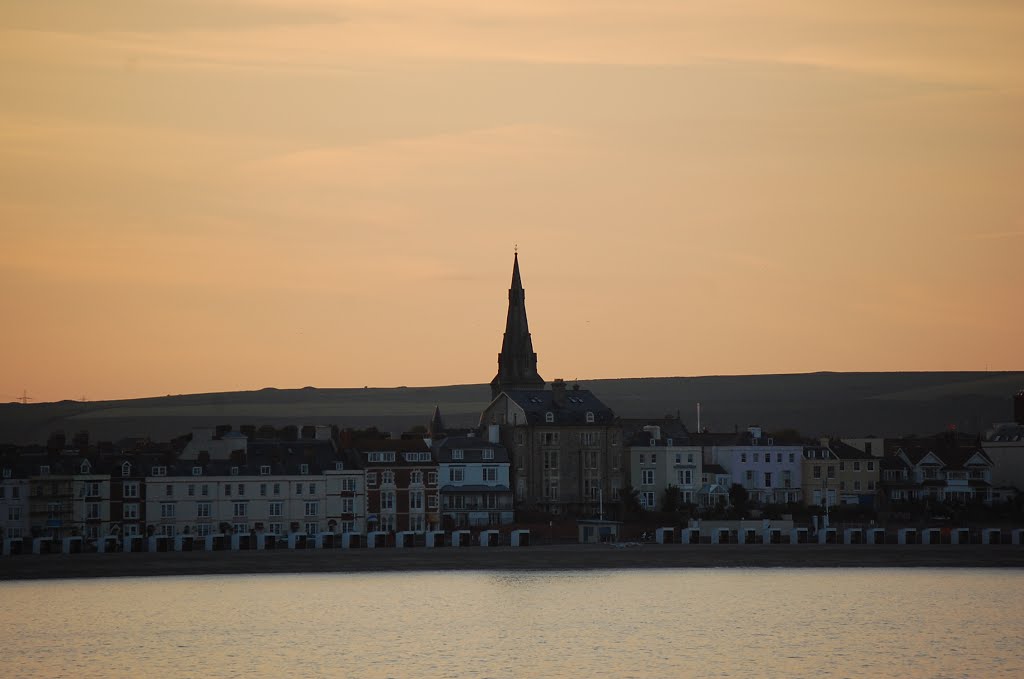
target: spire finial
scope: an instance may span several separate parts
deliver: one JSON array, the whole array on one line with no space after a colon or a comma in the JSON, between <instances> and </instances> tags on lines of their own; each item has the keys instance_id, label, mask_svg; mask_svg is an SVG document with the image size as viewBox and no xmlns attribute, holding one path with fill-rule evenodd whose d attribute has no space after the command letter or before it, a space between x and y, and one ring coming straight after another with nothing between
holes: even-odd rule
<instances>
[{"instance_id":1,"label":"spire finial","mask_svg":"<svg viewBox=\"0 0 1024 679\"><path fill-rule=\"evenodd\" d=\"M517 255L518 251L518 246L516 242L514 245L514 255Z\"/></svg>"}]
</instances>

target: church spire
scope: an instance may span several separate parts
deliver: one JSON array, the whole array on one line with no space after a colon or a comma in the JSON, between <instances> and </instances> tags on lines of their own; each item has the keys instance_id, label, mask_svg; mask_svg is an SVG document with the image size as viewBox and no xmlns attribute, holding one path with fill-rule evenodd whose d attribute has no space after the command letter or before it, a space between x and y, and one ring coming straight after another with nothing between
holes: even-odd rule
<instances>
[{"instance_id":1,"label":"church spire","mask_svg":"<svg viewBox=\"0 0 1024 679\"><path fill-rule=\"evenodd\" d=\"M505 390L524 389L543 389L544 381L537 371L537 356L533 349L532 340L529 330L525 304L525 291L522 284L517 251L514 257L514 262L511 285L508 295L508 308L506 324L501 351L498 356L498 372L491 383L492 399Z\"/></svg>"}]
</instances>

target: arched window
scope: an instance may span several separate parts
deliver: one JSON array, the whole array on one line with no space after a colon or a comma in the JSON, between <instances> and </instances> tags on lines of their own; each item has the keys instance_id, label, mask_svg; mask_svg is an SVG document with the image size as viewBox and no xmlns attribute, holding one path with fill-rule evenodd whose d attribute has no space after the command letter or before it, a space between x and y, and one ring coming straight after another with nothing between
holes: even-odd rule
<instances>
[{"instance_id":1,"label":"arched window","mask_svg":"<svg viewBox=\"0 0 1024 679\"><path fill-rule=\"evenodd\" d=\"M553 423L554 421L554 416L553 412L546 412L545 417L545 422L548 423Z\"/></svg>"},{"instance_id":2,"label":"arched window","mask_svg":"<svg viewBox=\"0 0 1024 679\"><path fill-rule=\"evenodd\" d=\"M586 415L586 422L589 423L594 423L595 421L595 417L593 412L587 410Z\"/></svg>"}]
</instances>

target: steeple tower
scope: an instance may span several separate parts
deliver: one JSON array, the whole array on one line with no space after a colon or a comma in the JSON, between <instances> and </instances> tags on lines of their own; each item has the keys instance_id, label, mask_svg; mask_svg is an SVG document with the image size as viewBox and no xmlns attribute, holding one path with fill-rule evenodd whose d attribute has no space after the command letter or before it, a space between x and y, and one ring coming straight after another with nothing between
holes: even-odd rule
<instances>
[{"instance_id":1,"label":"steeple tower","mask_svg":"<svg viewBox=\"0 0 1024 679\"><path fill-rule=\"evenodd\" d=\"M508 309L506 325L501 351L498 356L498 371L491 383L492 398L496 398L503 390L532 389L543 389L545 381L537 372L537 355L534 351L528 325L525 303L525 292L522 286L517 253L516 251L509 295Z\"/></svg>"}]
</instances>

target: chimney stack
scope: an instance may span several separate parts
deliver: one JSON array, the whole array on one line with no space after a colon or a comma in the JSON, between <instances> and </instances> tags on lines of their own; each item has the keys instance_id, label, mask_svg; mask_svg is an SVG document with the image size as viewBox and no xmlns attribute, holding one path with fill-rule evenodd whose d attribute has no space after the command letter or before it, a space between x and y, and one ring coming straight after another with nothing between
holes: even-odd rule
<instances>
[{"instance_id":1,"label":"chimney stack","mask_svg":"<svg viewBox=\"0 0 1024 679\"><path fill-rule=\"evenodd\" d=\"M1016 423L1024 425L1024 388L1014 396L1014 419Z\"/></svg>"},{"instance_id":2,"label":"chimney stack","mask_svg":"<svg viewBox=\"0 0 1024 679\"><path fill-rule=\"evenodd\" d=\"M559 378L554 380L552 384L552 388L553 400L556 406L563 407L566 405L567 401L565 384L564 380Z\"/></svg>"}]
</instances>

